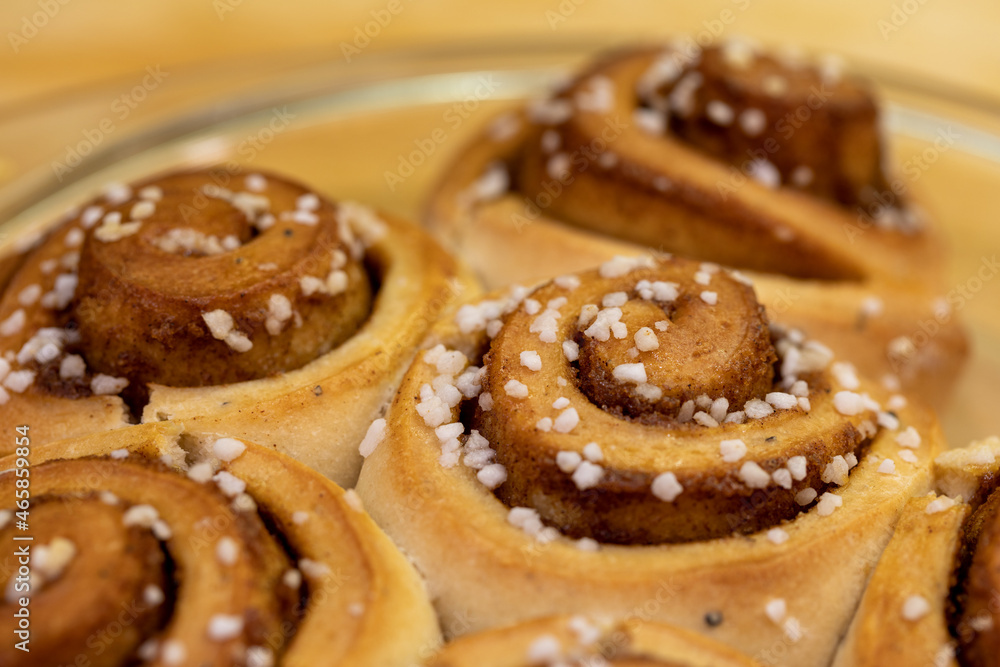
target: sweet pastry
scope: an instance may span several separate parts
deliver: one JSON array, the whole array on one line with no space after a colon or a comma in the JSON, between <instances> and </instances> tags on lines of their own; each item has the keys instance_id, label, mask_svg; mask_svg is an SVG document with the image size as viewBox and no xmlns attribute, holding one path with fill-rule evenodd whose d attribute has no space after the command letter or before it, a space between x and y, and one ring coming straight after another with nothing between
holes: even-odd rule
<instances>
[{"instance_id":1,"label":"sweet pastry","mask_svg":"<svg viewBox=\"0 0 1000 667\"><path fill-rule=\"evenodd\" d=\"M1000 439L994 437L939 455L934 469L938 493L910 501L875 572L835 663L836 667L915 664L942 666L985 667L1000 664L1000 611L997 576L997 542L1000 529L1000 495L996 481L1000 466Z\"/></svg>"},{"instance_id":2,"label":"sweet pastry","mask_svg":"<svg viewBox=\"0 0 1000 667\"><path fill-rule=\"evenodd\" d=\"M436 647L440 639L436 619L417 573L365 513L355 493L346 492L302 464L267 448L230 438L200 439L170 421L126 428L43 446L27 446L0 461L0 539L27 555L26 562L3 569L0 627L9 639L0 646L0 663L7 665L239 665L249 667L305 665L409 666ZM27 510L15 504L15 492L30 478L30 502ZM31 619L29 636L17 635L23 617ZM25 457L30 461L30 476L18 475ZM19 650L16 643L26 641L30 652ZM14 541L27 534L32 541Z\"/></svg>"},{"instance_id":3,"label":"sweet pastry","mask_svg":"<svg viewBox=\"0 0 1000 667\"><path fill-rule=\"evenodd\" d=\"M827 61L817 64L787 54L771 55L740 40L702 49L686 44L617 53L595 64L551 97L497 118L451 165L429 203L427 222L478 269L491 288L514 282L526 284L589 267L618 255L673 253L751 271L760 296L771 315L813 334L822 332L828 346L895 390L900 385L932 402L942 403L958 373L967 343L946 296L942 243L904 179L889 172L878 123L878 108L868 85Z\"/></svg>"},{"instance_id":4,"label":"sweet pastry","mask_svg":"<svg viewBox=\"0 0 1000 667\"><path fill-rule=\"evenodd\" d=\"M622 617L644 608L647 618L708 635L770 665L826 665L849 621L864 584L907 498L929 490L929 464L943 440L933 415L885 393L819 342L768 318L745 279L710 263L618 257L589 272L561 276L531 291L520 288L465 306L435 327L426 348L409 369L385 419L374 422L360 448L366 457L357 490L374 518L412 558L426 578L446 633L459 634L551 614L578 613Z\"/></svg>"},{"instance_id":5,"label":"sweet pastry","mask_svg":"<svg viewBox=\"0 0 1000 667\"><path fill-rule=\"evenodd\" d=\"M425 330L471 283L456 263L422 231L406 222L352 203L332 203L304 186L269 173L237 174L218 169L177 172L126 186L114 186L55 229L25 257L0 298L0 422L31 424L36 443L124 426L131 421L182 420L191 432L226 433L281 449L344 485L353 484L361 464L356 449L368 424L388 401Z\"/></svg>"},{"instance_id":6,"label":"sweet pastry","mask_svg":"<svg viewBox=\"0 0 1000 667\"><path fill-rule=\"evenodd\" d=\"M448 644L436 655L427 662L427 667L581 667L589 665L604 665L622 667L653 667L660 665L674 667L752 667L760 664L732 649L694 633L664 624L649 622L633 617L617 622L604 622L581 616L555 616L466 636Z\"/></svg>"}]
</instances>

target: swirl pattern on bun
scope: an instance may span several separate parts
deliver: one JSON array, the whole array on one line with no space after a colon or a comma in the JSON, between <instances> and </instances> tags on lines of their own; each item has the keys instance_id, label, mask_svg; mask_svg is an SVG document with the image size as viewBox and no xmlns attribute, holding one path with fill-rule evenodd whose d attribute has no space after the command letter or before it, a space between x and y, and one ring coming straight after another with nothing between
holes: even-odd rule
<instances>
[{"instance_id":1,"label":"swirl pattern on bun","mask_svg":"<svg viewBox=\"0 0 1000 667\"><path fill-rule=\"evenodd\" d=\"M18 624L15 610L28 606L32 615L30 653L17 650L11 641L0 648L0 660L6 665L68 664L243 665L408 665L439 641L436 619L417 573L365 513L355 493L346 492L308 468L272 450L231 438L201 438L167 422L136 426L35 448L30 453L30 575L22 578L14 567L4 575L3 628L13 637ZM1 461L0 489L11 504L18 479L15 455ZM14 515L19 509L6 501L0 513L0 535L22 534Z\"/></svg>"},{"instance_id":2,"label":"swirl pattern on bun","mask_svg":"<svg viewBox=\"0 0 1000 667\"><path fill-rule=\"evenodd\" d=\"M884 393L821 343L768 319L742 276L706 263L646 258L615 258L593 271L559 277L532 290L516 288L461 307L453 319L440 323L411 367L384 421L375 421L361 447L366 459L357 489L375 518L424 571L446 628L465 618L471 631L559 612L626 615L652 599L648 618L706 633L752 656L795 665L827 664L905 500L928 489L930 460L942 442L934 417ZM824 600L822 614L806 600Z\"/></svg>"},{"instance_id":3,"label":"swirl pattern on bun","mask_svg":"<svg viewBox=\"0 0 1000 667\"><path fill-rule=\"evenodd\" d=\"M497 118L454 162L428 204L427 223L474 264L490 287L534 282L593 266L616 255L640 255L652 249L751 271L761 299L773 317L807 331L820 331L837 355L866 368L891 389L901 386L936 404L945 401L966 352L966 341L947 300L942 242L908 183L891 173L882 140L878 105L870 85L828 60L816 62L784 53L770 53L742 40L702 49L680 43L616 53L596 62L551 96Z\"/></svg>"},{"instance_id":4,"label":"swirl pattern on bun","mask_svg":"<svg viewBox=\"0 0 1000 667\"><path fill-rule=\"evenodd\" d=\"M272 174L233 175L223 169L171 173L128 186L114 186L55 228L25 257L0 296L0 414L34 425L36 443L114 428L138 420L182 419L190 429L225 432L277 446L344 484L353 483L361 463L355 451L367 425L390 397L415 345L429 326L470 283L455 261L414 225L350 202L334 203L302 185Z\"/></svg>"}]
</instances>

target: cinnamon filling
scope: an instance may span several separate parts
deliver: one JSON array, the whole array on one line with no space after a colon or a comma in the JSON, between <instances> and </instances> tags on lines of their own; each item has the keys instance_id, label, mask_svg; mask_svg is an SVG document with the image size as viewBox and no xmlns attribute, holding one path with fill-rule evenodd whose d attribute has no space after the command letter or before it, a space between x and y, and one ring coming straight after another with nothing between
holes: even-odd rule
<instances>
[{"instance_id":1,"label":"cinnamon filling","mask_svg":"<svg viewBox=\"0 0 1000 667\"><path fill-rule=\"evenodd\" d=\"M599 62L547 100L530 103L523 114L525 129L516 131L516 141L489 134L485 144L496 158L459 198L482 203L483 219L509 215L514 228L536 219L572 225L616 239L729 266L818 280L862 281L874 275L873 252L895 254L904 245L915 253L928 250L920 211L887 173L877 102L865 81L845 75L828 60L814 64L733 41L693 51L673 46L620 53ZM858 246L854 228L877 231ZM509 192L500 206L486 203Z\"/></svg>"},{"instance_id":2,"label":"cinnamon filling","mask_svg":"<svg viewBox=\"0 0 1000 667\"><path fill-rule=\"evenodd\" d=\"M1000 538L1000 490L994 490L968 520L965 529L965 556L960 560L957 576L958 582L953 594L952 630L959 643L959 662L964 667L994 667L1000 664L1000 550L997 545Z\"/></svg>"},{"instance_id":3,"label":"cinnamon filling","mask_svg":"<svg viewBox=\"0 0 1000 667\"><path fill-rule=\"evenodd\" d=\"M304 608L300 595L308 596L300 573L289 579L295 559L250 504L243 504L224 483L199 483L164 466L131 454L126 459L88 458L45 463L32 468L31 559L30 592L19 592L16 566L0 582L7 595L0 609L13 610L17 595L31 596L30 611L47 622L32 625L31 654L15 651L9 641L0 651L2 664L75 664L83 655L94 664L172 663L174 657L205 665L252 664L251 657L275 659L292 638ZM0 531L0 537L11 544L11 536L21 534L13 518ZM0 626L13 636L13 611L0 617ZM14 475L7 475L0 485L13 499ZM208 616L205 607L230 609L229 613Z\"/></svg>"},{"instance_id":4,"label":"cinnamon filling","mask_svg":"<svg viewBox=\"0 0 1000 667\"><path fill-rule=\"evenodd\" d=\"M649 338L648 346L656 345L655 354L643 363L646 383L657 389L652 393L636 393L635 386L615 378L615 369L636 361L641 357L633 336L601 342L579 330L573 338L580 347L577 380L584 394L605 410L650 423L676 422L682 404L702 396L726 399L729 405L743 405L752 398L762 397L772 388L776 355L763 309L745 288L731 281L718 281L726 292L717 298L735 306L724 308L707 305L698 294L700 289L679 271L675 279L688 282L679 296L669 303L641 299L634 291L626 293L628 300L622 307L622 321L629 332L641 332L639 341Z\"/></svg>"},{"instance_id":5,"label":"cinnamon filling","mask_svg":"<svg viewBox=\"0 0 1000 667\"><path fill-rule=\"evenodd\" d=\"M497 471L482 469L480 476L504 503L522 513L511 521L532 522L525 509L568 536L612 543L637 544L692 541L760 531L792 518L843 483L877 429L867 408L850 417L832 409L827 351L796 334L770 327L750 288L714 266L679 260L656 262L640 260L626 272L582 274L579 286L568 289L553 282L528 295L495 333L483 363L482 396L461 409L477 434L464 447L495 455ZM837 498L824 501L831 511ZM437 434L445 441L450 430Z\"/></svg>"},{"instance_id":6,"label":"cinnamon filling","mask_svg":"<svg viewBox=\"0 0 1000 667\"><path fill-rule=\"evenodd\" d=\"M17 609L16 599L29 597L31 614L47 622L32 624L32 652L39 652L46 658L36 658L45 664L72 664L79 652L87 649L82 640L89 638L102 645L102 664L123 665L144 640L165 626L171 612L173 589L167 584L168 560L159 542L149 530L125 525L125 507L100 502L97 497L55 496L37 497L30 508L30 524L34 540L29 544L31 573L28 577L18 575L17 565L9 569L11 576L2 582L6 596L0 608ZM123 608L128 611L127 624L112 642L108 627ZM7 543L25 545L11 540L20 533L12 521L0 534ZM7 613L0 624L12 626L12 613ZM11 664L28 664L15 659Z\"/></svg>"},{"instance_id":7,"label":"cinnamon filling","mask_svg":"<svg viewBox=\"0 0 1000 667\"><path fill-rule=\"evenodd\" d=\"M0 305L0 316L23 317L0 332L4 348L17 352L17 368L31 373L31 390L63 397L121 393L138 413L147 398L148 385L201 386L254 380L302 367L350 338L369 316L375 288L364 261L364 244L351 225L361 213L354 205L333 204L297 184L273 175L233 176L219 169L175 173L130 186L117 186L57 230L31 256L11 282Z\"/></svg>"},{"instance_id":8,"label":"cinnamon filling","mask_svg":"<svg viewBox=\"0 0 1000 667\"><path fill-rule=\"evenodd\" d=\"M705 48L696 60L685 63L677 53L672 68L661 64L663 82L645 91L643 104L664 114L670 132L692 146L739 169L752 163L755 177L774 186L787 185L850 209L873 204L877 195L889 189L882 167L883 154L878 125L878 108L872 95L861 81L841 75L837 67L778 57L735 42L722 46Z\"/></svg>"}]
</instances>

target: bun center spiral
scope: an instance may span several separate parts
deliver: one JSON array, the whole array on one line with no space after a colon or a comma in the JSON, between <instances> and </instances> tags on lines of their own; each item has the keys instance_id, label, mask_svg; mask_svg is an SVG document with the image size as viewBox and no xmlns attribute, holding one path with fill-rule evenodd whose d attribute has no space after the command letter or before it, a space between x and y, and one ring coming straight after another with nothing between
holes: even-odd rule
<instances>
[{"instance_id":1,"label":"bun center spiral","mask_svg":"<svg viewBox=\"0 0 1000 667\"><path fill-rule=\"evenodd\" d=\"M578 380L581 390L597 405L628 418L676 422L682 405L703 395L725 400L729 405L742 405L750 399L763 396L773 385L775 354L763 309L757 302L750 288L717 273L718 268L706 264L697 276L712 287L695 283L689 271L668 267L652 279L638 279L633 290L606 293L599 304L584 305L573 339L579 347Z\"/></svg>"},{"instance_id":2,"label":"bun center spiral","mask_svg":"<svg viewBox=\"0 0 1000 667\"><path fill-rule=\"evenodd\" d=\"M889 187L882 166L883 153L878 125L878 110L874 97L861 81L843 75L839 64L830 58L815 64L793 54L776 55L762 52L739 40L703 49L693 58L669 49L646 72L637 89L644 105L665 115L670 132L690 145L740 168L752 168L754 177L772 186L786 184L846 207L870 204Z\"/></svg>"},{"instance_id":3,"label":"bun center spiral","mask_svg":"<svg viewBox=\"0 0 1000 667\"><path fill-rule=\"evenodd\" d=\"M36 543L32 550L32 612L54 621L40 624L32 646L44 664L68 664L81 656L100 656L101 664L124 664L138 658L149 664L171 664L172 655L203 665L230 665L236 655L260 653L274 656L268 641L288 627L294 631L300 619L294 612L303 588L300 580L291 585L282 580L293 566L282 546L270 534L249 500L238 510L225 495L206 484L200 484L157 463L109 458L85 458L48 462L32 467L33 504L30 519ZM16 525L12 522L0 532L9 541ZM15 482L11 474L0 485L9 492ZM116 619L124 631L110 642ZM131 614L129 623L121 623L123 608ZM13 592L14 577L6 583Z\"/></svg>"},{"instance_id":4,"label":"bun center spiral","mask_svg":"<svg viewBox=\"0 0 1000 667\"><path fill-rule=\"evenodd\" d=\"M74 307L85 358L94 370L142 384L153 382L175 386L196 386L249 380L300 367L350 337L367 315L371 304L371 285L361 261L362 249L344 219L346 211L295 184L272 177L224 188L212 182L204 172L171 175L153 186L137 187L137 194L103 212L101 222L84 244L80 261L78 299Z\"/></svg>"},{"instance_id":5,"label":"bun center spiral","mask_svg":"<svg viewBox=\"0 0 1000 667\"><path fill-rule=\"evenodd\" d=\"M491 338L481 368L459 365L462 355L436 347L425 358L445 374L421 390L419 411L442 438L444 466L463 459L514 513L528 511L570 537L629 544L702 540L775 527L819 501L826 512L837 505L836 487L846 483L865 446L877 434L878 404L866 394L849 391L833 392L834 383L856 389L860 386L850 365L840 364L831 375L831 351L797 332L770 325L749 284L738 274L688 260L647 258L614 259L596 271L558 279L505 302L492 300L459 313L463 325L479 321ZM445 424L436 402L455 403L453 396L478 397L459 410L467 440L458 442L459 424Z\"/></svg>"}]
</instances>

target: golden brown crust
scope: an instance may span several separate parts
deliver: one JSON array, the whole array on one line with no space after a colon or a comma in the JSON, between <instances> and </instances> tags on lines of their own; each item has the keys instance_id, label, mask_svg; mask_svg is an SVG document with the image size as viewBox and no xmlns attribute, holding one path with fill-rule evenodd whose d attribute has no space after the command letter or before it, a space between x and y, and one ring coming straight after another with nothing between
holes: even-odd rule
<instances>
[{"instance_id":1,"label":"golden brown crust","mask_svg":"<svg viewBox=\"0 0 1000 667\"><path fill-rule=\"evenodd\" d=\"M883 154L876 101L866 82L855 77L843 75L835 62L815 63L799 58L762 52L745 43L730 41L722 46L704 48L696 62L685 63L674 54L660 54L640 85L640 95L647 106L665 113L672 133L684 142L739 169L749 157L763 152L778 172L782 183L846 207L871 205L874 195L889 188L882 166ZM780 151L767 150L774 141L781 145ZM783 119L785 123L770 123L765 119Z\"/></svg>"},{"instance_id":2,"label":"golden brown crust","mask_svg":"<svg viewBox=\"0 0 1000 667\"><path fill-rule=\"evenodd\" d=\"M143 422L176 418L193 432L244 437L289 454L346 487L354 483L361 468L361 458L356 449L372 420L378 417L392 397L426 330L439 318L453 313L459 299L479 293L475 280L420 229L395 217L383 216L388 233L368 249L367 255L381 283L373 312L357 334L336 349L304 367L275 377L239 384L197 388L181 388L152 385L150 400L143 412Z\"/></svg>"},{"instance_id":3,"label":"golden brown crust","mask_svg":"<svg viewBox=\"0 0 1000 667\"><path fill-rule=\"evenodd\" d=\"M244 664L270 657L276 665L313 665L320 661L356 665L409 665L438 642L437 623L416 573L363 511L358 501L319 475L288 458L252 444L200 440L170 422L139 426L39 447L31 452L33 491L73 499L72 507L111 504L122 508L125 517L148 519L123 533L139 529L158 538L157 549L170 558L162 588L151 598L144 578L138 607L164 607L170 618L130 644L127 659L134 659L137 651L153 664L170 664L166 656L180 646L188 660L203 664ZM106 585L75 578L105 546L89 539L76 541L78 552L48 586L35 594L32 606L47 598L56 605L61 596L78 588L90 598L108 596L115 582L129 580L127 560L113 567ZM87 612L78 618L64 614L37 617L34 622L48 631L58 623L74 633L106 607L84 605ZM64 636L63 652L87 656L94 651L92 636ZM72 535L65 511L57 508L58 520L47 527L53 536ZM13 486L15 476L11 470L0 478L0 484ZM187 456L205 468L199 473L184 462ZM5 470L14 467L13 456L0 461ZM392 637L385 636L384 627L393 627ZM112 533L123 534L120 522Z\"/></svg>"},{"instance_id":4,"label":"golden brown crust","mask_svg":"<svg viewBox=\"0 0 1000 667\"><path fill-rule=\"evenodd\" d=\"M93 663L101 666L122 664L134 653L145 638L154 634L166 621L167 605L138 604L148 586L165 591L164 556L157 541L149 530L124 526L124 508L73 497L50 497L42 497L30 510L30 524L37 571L38 550L56 551L67 542L76 553L60 577L47 581L37 573L32 590L29 616L36 621L31 627L30 658L37 664L72 664L88 638L98 637L124 608L133 613L130 622ZM22 664L26 656L12 645L21 641L16 632L19 619L13 616L14 605L6 604L3 611L9 611L0 622L4 632L17 639L0 648L0 657L6 665ZM4 577L4 590L11 590L15 599L27 594L27 589L10 580L19 576L15 566L10 577ZM24 547L12 539L19 533L12 522L0 534L7 543ZM108 563L115 563L114 573L108 570ZM73 522L65 521L66 516L73 516Z\"/></svg>"},{"instance_id":5,"label":"golden brown crust","mask_svg":"<svg viewBox=\"0 0 1000 667\"><path fill-rule=\"evenodd\" d=\"M873 423L876 413L861 411L853 417L840 416L833 407L833 378L803 363L801 397L787 393L801 374L797 369L775 377L776 345L783 350L780 368L788 369L813 346L772 334L750 287L713 268L677 259L631 270L623 276L606 278L594 271L578 275L580 286L568 289L552 283L533 290L524 308L507 314L484 360L483 390L492 396L493 409L478 411L470 424L496 446L496 462L504 466L508 477L497 493L508 506L535 506L543 519L573 536L627 544L688 541L756 532L796 516L802 510L794 496L809 487L821 495L831 487L820 476L833 457L860 456L866 440L861 422ZM587 445L600 449L600 479L582 484L559 468L560 452L585 454ZM684 492L666 504L648 491L663 473L671 473ZM720 442L737 440L747 452L731 463L720 459ZM783 484L748 485L743 478L757 471L766 478L784 474ZM551 340L540 330L550 310L559 321ZM507 393L508 382L524 383L529 396ZM561 340L577 343L576 359L568 360ZM751 407L775 413L758 420L745 415ZM614 377L623 369L641 373L642 381ZM803 469L792 473L786 468L793 457L802 457ZM785 409L774 410L764 399L791 401ZM659 451L665 441L678 450L668 458ZM568 419L580 420L568 433L559 422ZM550 306L539 315L532 302ZM640 352L640 340L657 347ZM538 357L533 368L523 355ZM712 293L711 304L699 295ZM867 385L858 391L878 392Z\"/></svg>"},{"instance_id":6,"label":"golden brown crust","mask_svg":"<svg viewBox=\"0 0 1000 667\"><path fill-rule=\"evenodd\" d=\"M820 111L854 120L801 123L780 142L764 134L778 149L758 149L769 161L781 156L815 160L812 144L854 147L835 161L827 151L818 153L830 169L811 182L820 190L812 195L790 184L774 190L747 176L757 160L728 147L721 156L710 155L669 132L661 134L644 130L648 114L661 112L643 106L638 90L659 57L654 50L638 50L611 58L592 67L552 101L500 119L459 157L431 199L427 221L478 268L489 285L535 281L590 266L618 254L639 255L651 248L764 272L753 276L770 314L778 314L811 332L821 332L837 353L866 367L877 380L888 374L929 401L943 401L966 353L965 337L943 299L941 243L932 228L913 226L915 211L907 196L877 186L888 177L873 172L879 140L872 136L873 120L857 84L845 78ZM823 191L840 198L875 197L876 202L846 206L819 196ZM795 102L804 81L792 86L790 96L776 100L776 113ZM790 127L785 120L767 115L766 128ZM735 96L728 76L710 77ZM706 109L700 86L692 95ZM498 186L509 173L510 191ZM835 109L842 94L845 109ZM814 122L822 113L809 110Z\"/></svg>"},{"instance_id":7,"label":"golden brown crust","mask_svg":"<svg viewBox=\"0 0 1000 667\"><path fill-rule=\"evenodd\" d=\"M849 632L839 650L835 667L893 664L967 665L971 667L996 664L995 632L997 583L993 581L996 519L1000 498L995 486L1000 440L992 437L940 454L935 461L934 480L939 494L910 501L870 581Z\"/></svg>"},{"instance_id":8,"label":"golden brown crust","mask_svg":"<svg viewBox=\"0 0 1000 667\"><path fill-rule=\"evenodd\" d=\"M82 243L77 292L69 316L77 324L89 366L95 371L128 378L132 385L202 386L247 381L302 367L350 337L368 316L372 288L358 248L343 231L347 213L299 184L268 173L260 191L240 193L244 199L214 183L211 170L173 173L133 185L137 193L148 187L158 188L156 201L134 197L104 208L104 216L117 213L126 221L131 210L145 200L156 206L136 232L115 242L100 241L102 225ZM215 337L204 316L219 309L232 317L234 330L248 338L251 347L245 350ZM333 271L342 271L342 285L305 294L303 279L324 282ZM19 277L18 284L40 279L41 275ZM297 211L308 224L295 221L288 213ZM297 209L297 201L305 201L310 208Z\"/></svg>"},{"instance_id":9,"label":"golden brown crust","mask_svg":"<svg viewBox=\"0 0 1000 667\"><path fill-rule=\"evenodd\" d=\"M928 413L907 408L898 413L904 428L914 426L923 442L908 455L895 439L899 432L880 429L843 484L818 506L801 509L795 518L747 535L656 545L603 544L568 538L540 519L546 514L542 485L569 477L561 468L529 486L528 505L514 511L484 484L490 482L504 496L499 470L485 470L492 456L472 434L467 418L474 412L446 402L450 380L476 396L469 383L479 372L447 350L461 351L477 365L488 347L488 336L481 332L495 318L509 319L514 308L530 307L523 293L509 303L500 297L460 311L455 322L442 321L429 344L443 343L418 357L406 376L388 415L385 433L366 460L357 489L372 513L424 572L447 633L458 634L554 613L596 613L622 617L641 608L648 617L707 634L764 662L801 665L827 664L848 621L865 582L907 497L927 491L929 460L941 446L940 430ZM528 385L528 391L546 394L537 403L548 407L561 394L579 412L580 424L567 433L538 432L534 442L551 440L553 447L533 445L526 457L552 470L554 450L582 452L591 438L580 430L603 419L614 424L598 434L608 470L624 462L642 469L683 472L696 462L736 469L743 463L720 463L720 442L730 433L747 441L749 456L782 460L789 454L777 440L813 442L808 432L814 413L833 409L831 396L816 399L806 420L785 409L755 423L667 434L603 412L571 384L536 382L508 361L507 371ZM771 492L778 498L791 495L769 480L762 494L751 495L739 512L754 516L753 502ZM774 599L784 600L788 608L770 621L767 606ZM886 459L894 459L894 473L879 472ZM511 443L491 440L486 445L499 451ZM465 435L455 436L449 423L461 423ZM566 310L556 321L575 320L576 314ZM539 341L536 351L561 345ZM810 459L806 470L812 475L820 467ZM492 413L502 402L493 397ZM653 492L646 478L647 497Z\"/></svg>"},{"instance_id":10,"label":"golden brown crust","mask_svg":"<svg viewBox=\"0 0 1000 667\"><path fill-rule=\"evenodd\" d=\"M619 621L592 619L582 616L556 616L531 621L463 637L450 643L426 663L428 667L520 667L530 665L560 664L574 667L598 663L620 667L748 667L761 664L723 645L691 632L659 623L647 622L635 617Z\"/></svg>"},{"instance_id":11,"label":"golden brown crust","mask_svg":"<svg viewBox=\"0 0 1000 667\"><path fill-rule=\"evenodd\" d=\"M936 512L932 503L947 502L947 497L931 496L910 500L895 528L894 533L870 580L849 632L838 652L835 667L874 667L884 665L954 665L954 644L946 618L955 561L961 549L963 523L969 515L969 505L959 503Z\"/></svg>"},{"instance_id":12,"label":"golden brown crust","mask_svg":"<svg viewBox=\"0 0 1000 667\"><path fill-rule=\"evenodd\" d=\"M54 495L72 501L96 505L107 502L97 495L101 491L111 492L128 509L152 505L171 534L165 538L178 579L192 583L176 588L176 599L169 588L160 588L161 597L171 597L175 617L163 640L198 637L206 631L214 615L222 613L239 616L243 622L237 637L228 642L185 642L189 657L200 664L226 665L237 646L261 646L290 619L283 613L299 590L281 586L281 577L291 565L274 539L267 532L258 515L231 510L228 499L216 489L194 483L181 475L171 474L146 462L87 458L32 465L32 490L41 496ZM202 535L205 526L197 521L206 518L221 525L217 540L227 539L237 546L239 556L232 565L223 563L213 555ZM61 613L68 635L52 638L58 648L73 657L90 637L64 616L66 608ZM96 614L106 626L120 610L116 607L82 607L84 620ZM79 520L74 507L64 506L49 532L58 538L64 535L57 524ZM86 564L92 543L102 541L102 533L96 533L76 542ZM53 606L61 605L61 595L75 593L54 586L51 591L41 589ZM71 580L75 590L96 588L93 580ZM5 497L13 497L14 476L7 474L4 480ZM143 607L156 608L142 595L136 595ZM123 512L120 530L128 527L129 514ZM114 568L115 575L106 585L117 586L119 572ZM65 571L66 580L77 573Z\"/></svg>"},{"instance_id":13,"label":"golden brown crust","mask_svg":"<svg viewBox=\"0 0 1000 667\"><path fill-rule=\"evenodd\" d=\"M979 507L996 488L1000 479L1000 437L991 436L959 448L952 449L940 455L935 462L935 484L940 493L956 498L962 497L974 510Z\"/></svg>"},{"instance_id":14,"label":"golden brown crust","mask_svg":"<svg viewBox=\"0 0 1000 667\"><path fill-rule=\"evenodd\" d=\"M215 184L216 171L204 170L156 178L107 195L52 232L9 284L0 301L0 323L24 316L25 323L0 332L0 346L12 367L0 398L0 415L32 425L37 443L125 426L130 420L122 395L143 421L182 418L191 430L246 437L282 449L345 485L353 483L361 464L355 445L390 397L418 341L458 295L476 289L467 273L421 230L404 221L349 203L334 204L300 186L269 174L237 175L223 188ZM11 384L11 376L26 375L29 381ZM51 342L55 355L40 351Z\"/></svg>"},{"instance_id":15,"label":"golden brown crust","mask_svg":"<svg viewBox=\"0 0 1000 667\"><path fill-rule=\"evenodd\" d=\"M652 355L634 355L635 337L600 341L584 334L587 325L577 325L573 338L579 349L578 379L582 390L594 404L619 411L630 419L658 415L662 418L675 417L683 403L703 395L726 398L731 405L743 405L747 400L763 397L773 386L776 357L765 313L749 286L730 279L724 274L695 271L694 265L664 264L653 274L636 273L624 287L629 300L622 305L621 320L632 333L645 327L656 341L657 351ZM656 357L645 368L649 383L661 388L662 396L656 400L641 399L613 377L613 368L641 357ZM678 296L668 302L639 298L633 286L638 280L661 281L677 285ZM495 354L502 354L506 337L530 337L525 327L506 326L494 342ZM601 297L618 289L612 284L596 284L588 289L595 305ZM536 291L533 298L543 303L563 295L557 287ZM718 300L715 305L706 302L698 295L710 290ZM709 277L710 285L699 285L694 280L699 273ZM573 302L583 305L581 294L574 290ZM655 328L658 321L665 331Z\"/></svg>"}]
</instances>

